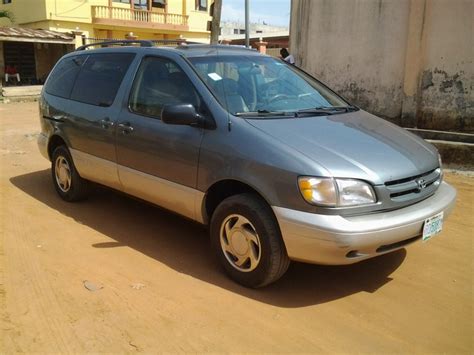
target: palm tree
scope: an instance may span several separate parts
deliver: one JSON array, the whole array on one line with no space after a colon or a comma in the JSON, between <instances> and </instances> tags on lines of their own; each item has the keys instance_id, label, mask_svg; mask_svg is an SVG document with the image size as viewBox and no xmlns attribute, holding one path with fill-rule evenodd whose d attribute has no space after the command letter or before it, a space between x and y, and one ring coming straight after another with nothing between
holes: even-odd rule
<instances>
[{"instance_id":1,"label":"palm tree","mask_svg":"<svg viewBox=\"0 0 474 355\"><path fill-rule=\"evenodd\" d=\"M13 22L14 18L13 14L9 11L5 10L0 10L0 18L7 18L11 21L9 22Z\"/></svg>"}]
</instances>

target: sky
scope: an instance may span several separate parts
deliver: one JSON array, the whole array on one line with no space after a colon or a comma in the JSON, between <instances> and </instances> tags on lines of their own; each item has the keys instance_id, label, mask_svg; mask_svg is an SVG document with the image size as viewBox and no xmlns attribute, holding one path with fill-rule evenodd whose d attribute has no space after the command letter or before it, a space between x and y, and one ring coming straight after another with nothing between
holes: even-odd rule
<instances>
[{"instance_id":1,"label":"sky","mask_svg":"<svg viewBox=\"0 0 474 355\"><path fill-rule=\"evenodd\" d=\"M263 21L269 25L284 26L289 26L290 10L290 0L249 0L250 8L250 22L261 22ZM222 0L222 6L221 21L238 21L243 23L245 18L245 0Z\"/></svg>"}]
</instances>

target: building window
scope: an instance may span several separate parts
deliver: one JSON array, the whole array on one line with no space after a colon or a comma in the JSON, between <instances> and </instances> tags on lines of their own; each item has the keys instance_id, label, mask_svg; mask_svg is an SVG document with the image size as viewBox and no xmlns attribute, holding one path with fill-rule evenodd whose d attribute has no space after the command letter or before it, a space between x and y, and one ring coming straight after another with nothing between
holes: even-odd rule
<instances>
[{"instance_id":1,"label":"building window","mask_svg":"<svg viewBox=\"0 0 474 355\"><path fill-rule=\"evenodd\" d=\"M165 8L166 6L166 0L152 0L152 7L161 8Z\"/></svg>"},{"instance_id":2,"label":"building window","mask_svg":"<svg viewBox=\"0 0 474 355\"><path fill-rule=\"evenodd\" d=\"M111 0L114 2L121 3L130 4L130 0Z\"/></svg>"},{"instance_id":3,"label":"building window","mask_svg":"<svg viewBox=\"0 0 474 355\"><path fill-rule=\"evenodd\" d=\"M240 29L239 32L239 34L245 34L245 29Z\"/></svg>"},{"instance_id":4,"label":"building window","mask_svg":"<svg viewBox=\"0 0 474 355\"><path fill-rule=\"evenodd\" d=\"M12 0L3 0L3 4L11 4Z\"/></svg>"},{"instance_id":5,"label":"building window","mask_svg":"<svg viewBox=\"0 0 474 355\"><path fill-rule=\"evenodd\" d=\"M196 0L196 10L201 11L207 11L207 5L208 1L206 0Z\"/></svg>"},{"instance_id":6,"label":"building window","mask_svg":"<svg viewBox=\"0 0 474 355\"><path fill-rule=\"evenodd\" d=\"M134 9L139 10L147 10L148 8L147 0L134 0Z\"/></svg>"}]
</instances>

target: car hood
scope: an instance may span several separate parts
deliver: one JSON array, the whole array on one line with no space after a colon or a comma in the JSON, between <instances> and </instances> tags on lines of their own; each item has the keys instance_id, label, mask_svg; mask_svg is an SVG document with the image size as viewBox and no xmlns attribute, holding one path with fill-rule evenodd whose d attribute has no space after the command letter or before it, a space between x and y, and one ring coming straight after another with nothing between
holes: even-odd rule
<instances>
[{"instance_id":1,"label":"car hood","mask_svg":"<svg viewBox=\"0 0 474 355\"><path fill-rule=\"evenodd\" d=\"M375 184L381 184L385 182L418 175L437 168L438 164L437 150L429 143L399 127L362 110L335 115L281 119L247 119L248 123L262 131L310 158L318 167L315 173L326 176L354 178L370 181Z\"/></svg>"}]
</instances>

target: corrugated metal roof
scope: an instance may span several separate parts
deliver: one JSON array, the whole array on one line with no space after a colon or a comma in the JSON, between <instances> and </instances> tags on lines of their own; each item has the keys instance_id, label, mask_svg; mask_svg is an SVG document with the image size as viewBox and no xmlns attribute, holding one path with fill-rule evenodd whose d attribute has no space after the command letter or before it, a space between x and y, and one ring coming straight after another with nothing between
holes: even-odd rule
<instances>
[{"instance_id":1,"label":"corrugated metal roof","mask_svg":"<svg viewBox=\"0 0 474 355\"><path fill-rule=\"evenodd\" d=\"M14 37L25 40L29 39L34 40L48 40L69 41L73 42L74 38L72 34L70 34L53 31L41 29L34 29L15 27L0 27L0 41L2 37Z\"/></svg>"}]
</instances>

